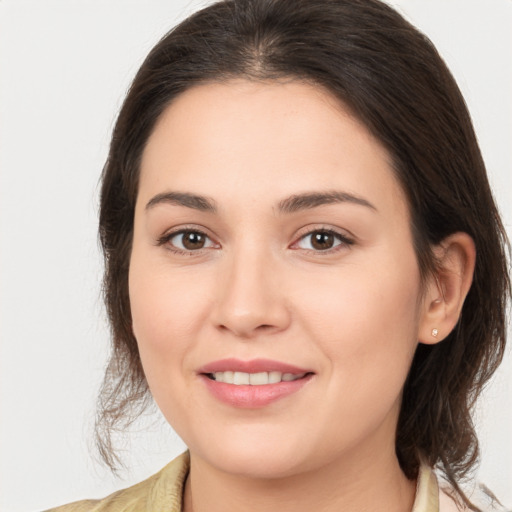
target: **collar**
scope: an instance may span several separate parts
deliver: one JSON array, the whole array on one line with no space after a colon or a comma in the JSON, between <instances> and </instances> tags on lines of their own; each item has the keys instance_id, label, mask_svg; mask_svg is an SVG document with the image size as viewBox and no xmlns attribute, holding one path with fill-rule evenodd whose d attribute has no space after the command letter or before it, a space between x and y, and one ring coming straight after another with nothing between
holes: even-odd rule
<instances>
[{"instance_id":1,"label":"collar","mask_svg":"<svg viewBox=\"0 0 512 512\"><path fill-rule=\"evenodd\" d=\"M153 505L158 504L160 510L167 510L170 512L182 512L182 498L184 489L184 485L190 468L190 457L187 450L161 470L150 494L147 511L150 512L154 510ZM436 476L434 472L429 466L422 464L419 470L415 499L412 512L439 512L439 489Z\"/></svg>"},{"instance_id":2,"label":"collar","mask_svg":"<svg viewBox=\"0 0 512 512\"><path fill-rule=\"evenodd\" d=\"M419 469L415 499L412 512L439 512L439 489L436 476L433 470L429 466L422 464Z\"/></svg>"}]
</instances>

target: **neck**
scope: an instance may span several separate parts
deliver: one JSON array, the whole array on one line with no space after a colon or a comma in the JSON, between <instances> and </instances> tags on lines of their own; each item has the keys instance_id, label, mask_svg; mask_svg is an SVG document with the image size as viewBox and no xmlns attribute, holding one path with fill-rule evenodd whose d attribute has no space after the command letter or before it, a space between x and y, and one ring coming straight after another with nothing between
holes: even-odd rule
<instances>
[{"instance_id":1,"label":"neck","mask_svg":"<svg viewBox=\"0 0 512 512\"><path fill-rule=\"evenodd\" d=\"M361 454L358 450L357 457L346 456L327 465L287 477L272 479L253 478L230 474L216 468L205 461L191 454L191 470L185 486L184 501L184 512L231 512L248 509L252 512L327 512L343 510L344 512L381 511L411 512L415 491L415 483L408 480L400 469L393 447L385 452Z\"/></svg>"}]
</instances>

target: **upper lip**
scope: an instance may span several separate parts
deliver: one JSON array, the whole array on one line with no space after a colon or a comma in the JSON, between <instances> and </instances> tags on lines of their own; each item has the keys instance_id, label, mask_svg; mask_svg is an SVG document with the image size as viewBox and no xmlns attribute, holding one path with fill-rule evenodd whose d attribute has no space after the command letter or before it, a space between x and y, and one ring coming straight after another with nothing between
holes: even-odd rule
<instances>
[{"instance_id":1,"label":"upper lip","mask_svg":"<svg viewBox=\"0 0 512 512\"><path fill-rule=\"evenodd\" d=\"M256 359L245 361L233 358L228 358L211 362L199 368L198 373L206 374L218 372L233 371L238 372L253 373L277 371L283 373L299 374L312 373L311 370L299 367L278 361L266 359Z\"/></svg>"}]
</instances>

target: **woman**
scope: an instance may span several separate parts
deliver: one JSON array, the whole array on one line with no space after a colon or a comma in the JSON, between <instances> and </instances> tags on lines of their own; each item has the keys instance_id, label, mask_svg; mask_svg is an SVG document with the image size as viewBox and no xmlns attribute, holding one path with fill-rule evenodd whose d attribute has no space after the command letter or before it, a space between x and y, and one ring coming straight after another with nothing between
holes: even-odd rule
<instances>
[{"instance_id":1,"label":"woman","mask_svg":"<svg viewBox=\"0 0 512 512\"><path fill-rule=\"evenodd\" d=\"M151 395L190 450L149 480L98 502L77 502L58 510L326 510L448 511L467 508L478 511L458 486L476 462L478 447L470 415L472 404L502 358L505 342L505 305L510 288L505 257L506 236L494 204L469 116L456 84L432 45L388 6L375 0L241 0L216 3L189 18L161 40L140 68L119 115L102 181L100 231L106 262L105 289L114 347L101 399L100 446L107 463L116 464L108 432L129 419L129 408ZM450 487L440 491L433 467L446 477Z\"/></svg>"}]
</instances>

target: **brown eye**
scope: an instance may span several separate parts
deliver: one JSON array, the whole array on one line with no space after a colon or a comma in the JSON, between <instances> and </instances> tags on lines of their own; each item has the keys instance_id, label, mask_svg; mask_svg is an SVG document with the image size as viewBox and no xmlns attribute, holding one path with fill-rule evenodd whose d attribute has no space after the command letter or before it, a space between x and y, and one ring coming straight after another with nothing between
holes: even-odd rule
<instances>
[{"instance_id":1,"label":"brown eye","mask_svg":"<svg viewBox=\"0 0 512 512\"><path fill-rule=\"evenodd\" d=\"M351 245L354 242L341 234L330 230L315 230L301 237L301 238L296 244L297 248L318 252L327 251L345 246Z\"/></svg>"},{"instance_id":2,"label":"brown eye","mask_svg":"<svg viewBox=\"0 0 512 512\"><path fill-rule=\"evenodd\" d=\"M182 234L182 243L185 249L190 250L194 250L203 248L205 244L205 236L200 233L196 232L187 232Z\"/></svg>"},{"instance_id":3,"label":"brown eye","mask_svg":"<svg viewBox=\"0 0 512 512\"><path fill-rule=\"evenodd\" d=\"M183 230L166 236L161 239L161 243L165 243L179 251L186 251L190 252L197 251L202 249L214 247L215 245L207 235L199 231L191 230Z\"/></svg>"},{"instance_id":4,"label":"brown eye","mask_svg":"<svg viewBox=\"0 0 512 512\"><path fill-rule=\"evenodd\" d=\"M334 236L330 233L324 232L316 232L311 235L311 244L314 249L321 250L326 250L331 248L334 246L335 240Z\"/></svg>"}]
</instances>

